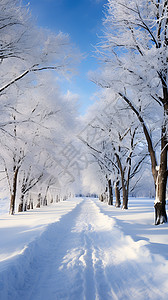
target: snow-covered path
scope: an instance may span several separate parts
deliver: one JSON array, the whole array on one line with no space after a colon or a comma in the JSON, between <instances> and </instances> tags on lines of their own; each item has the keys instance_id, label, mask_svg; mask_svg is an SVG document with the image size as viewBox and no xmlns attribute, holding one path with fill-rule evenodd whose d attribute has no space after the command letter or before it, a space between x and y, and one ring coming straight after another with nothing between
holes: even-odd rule
<instances>
[{"instance_id":1,"label":"snow-covered path","mask_svg":"<svg viewBox=\"0 0 168 300\"><path fill-rule=\"evenodd\" d=\"M48 228L39 238L35 239L18 259L17 263L17 272L13 265L10 276L15 277L15 288L6 287L6 296L3 291L3 300L59 300L63 299L74 300L118 300L124 300L128 299L141 300L166 300L168 288L168 262L158 255L152 255L145 246L145 241L134 242L130 236L125 236L120 229L115 226L115 221L100 210L98 203L90 199L84 199L71 211L62 217L60 221L52 224ZM19 274L19 269L18 264L22 270Z\"/></svg>"}]
</instances>

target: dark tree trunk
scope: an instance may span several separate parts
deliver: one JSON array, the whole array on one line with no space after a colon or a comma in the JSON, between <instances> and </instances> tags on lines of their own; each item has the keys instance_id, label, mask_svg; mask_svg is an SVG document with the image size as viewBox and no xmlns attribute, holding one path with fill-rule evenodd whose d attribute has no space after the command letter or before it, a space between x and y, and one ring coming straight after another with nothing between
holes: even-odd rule
<instances>
[{"instance_id":1,"label":"dark tree trunk","mask_svg":"<svg viewBox=\"0 0 168 300\"><path fill-rule=\"evenodd\" d=\"M13 215L15 210L16 195L17 185L17 181L19 168L16 168L15 173L14 171L13 182L13 188L11 196L10 205L10 215Z\"/></svg>"},{"instance_id":2,"label":"dark tree trunk","mask_svg":"<svg viewBox=\"0 0 168 300\"><path fill-rule=\"evenodd\" d=\"M45 196L43 201L43 205L46 206L47 206L47 195L49 188L49 184L47 187Z\"/></svg>"},{"instance_id":3,"label":"dark tree trunk","mask_svg":"<svg viewBox=\"0 0 168 300\"><path fill-rule=\"evenodd\" d=\"M126 186L127 184L125 180L124 175L125 175L123 171L122 166L120 167L121 175L122 190L123 202L122 209L128 209L128 192Z\"/></svg>"},{"instance_id":4,"label":"dark tree trunk","mask_svg":"<svg viewBox=\"0 0 168 300\"><path fill-rule=\"evenodd\" d=\"M104 201L104 202L108 202L108 188L107 185L104 193L103 195Z\"/></svg>"},{"instance_id":5,"label":"dark tree trunk","mask_svg":"<svg viewBox=\"0 0 168 300\"><path fill-rule=\"evenodd\" d=\"M29 200L27 206L27 210L33 209L33 201L30 195Z\"/></svg>"},{"instance_id":6,"label":"dark tree trunk","mask_svg":"<svg viewBox=\"0 0 168 300\"><path fill-rule=\"evenodd\" d=\"M109 205L113 205L113 192L111 179L109 179L108 182L108 188L109 194L108 203Z\"/></svg>"},{"instance_id":7,"label":"dark tree trunk","mask_svg":"<svg viewBox=\"0 0 168 300\"><path fill-rule=\"evenodd\" d=\"M167 144L166 131L166 127L165 125L162 129L161 148L160 164L158 172L158 178L156 188L156 197L154 206L155 208L155 225L158 225L167 222L166 205L166 195L167 175Z\"/></svg>"},{"instance_id":8,"label":"dark tree trunk","mask_svg":"<svg viewBox=\"0 0 168 300\"><path fill-rule=\"evenodd\" d=\"M30 210L30 204L31 203L27 204L27 210Z\"/></svg>"},{"instance_id":9,"label":"dark tree trunk","mask_svg":"<svg viewBox=\"0 0 168 300\"><path fill-rule=\"evenodd\" d=\"M128 192L123 182L122 188L123 198L123 202L122 209L128 209Z\"/></svg>"},{"instance_id":10,"label":"dark tree trunk","mask_svg":"<svg viewBox=\"0 0 168 300\"><path fill-rule=\"evenodd\" d=\"M18 208L18 212L28 211L26 210L30 208L28 208L27 200L27 196L25 200L25 193L22 193L21 195L20 202Z\"/></svg>"},{"instance_id":11,"label":"dark tree trunk","mask_svg":"<svg viewBox=\"0 0 168 300\"><path fill-rule=\"evenodd\" d=\"M125 180L125 171L123 169L119 155L116 152L115 155L117 159L117 163L120 171L121 179L122 188L123 200L123 204L122 209L128 209L128 192L126 186L127 186L127 182Z\"/></svg>"},{"instance_id":12,"label":"dark tree trunk","mask_svg":"<svg viewBox=\"0 0 168 300\"><path fill-rule=\"evenodd\" d=\"M99 199L102 203L103 201L103 194L100 194L99 197Z\"/></svg>"},{"instance_id":13,"label":"dark tree trunk","mask_svg":"<svg viewBox=\"0 0 168 300\"><path fill-rule=\"evenodd\" d=\"M33 209L33 201L30 197L30 208Z\"/></svg>"},{"instance_id":14,"label":"dark tree trunk","mask_svg":"<svg viewBox=\"0 0 168 300\"><path fill-rule=\"evenodd\" d=\"M27 203L25 203L23 211L27 211Z\"/></svg>"},{"instance_id":15,"label":"dark tree trunk","mask_svg":"<svg viewBox=\"0 0 168 300\"><path fill-rule=\"evenodd\" d=\"M9 211L10 215L14 215L15 205L15 194L13 194L11 195L10 206L10 213Z\"/></svg>"},{"instance_id":16,"label":"dark tree trunk","mask_svg":"<svg viewBox=\"0 0 168 300\"><path fill-rule=\"evenodd\" d=\"M57 194L56 198L56 202L59 202L60 200L59 196Z\"/></svg>"},{"instance_id":17,"label":"dark tree trunk","mask_svg":"<svg viewBox=\"0 0 168 300\"><path fill-rule=\"evenodd\" d=\"M121 203L120 197L119 182L117 179L115 186L115 196L116 198L115 207L120 207Z\"/></svg>"},{"instance_id":18,"label":"dark tree trunk","mask_svg":"<svg viewBox=\"0 0 168 300\"><path fill-rule=\"evenodd\" d=\"M26 211L29 209L30 209L30 202L28 200L28 193L24 193L24 205L23 210Z\"/></svg>"},{"instance_id":19,"label":"dark tree trunk","mask_svg":"<svg viewBox=\"0 0 168 300\"><path fill-rule=\"evenodd\" d=\"M23 212L24 210L24 195L22 192L20 202L18 208L18 212Z\"/></svg>"},{"instance_id":20,"label":"dark tree trunk","mask_svg":"<svg viewBox=\"0 0 168 300\"><path fill-rule=\"evenodd\" d=\"M36 208L40 208L41 204L41 193L39 193L38 196L38 201L36 207Z\"/></svg>"},{"instance_id":21,"label":"dark tree trunk","mask_svg":"<svg viewBox=\"0 0 168 300\"><path fill-rule=\"evenodd\" d=\"M47 196L45 196L43 202L43 206L47 206Z\"/></svg>"}]
</instances>

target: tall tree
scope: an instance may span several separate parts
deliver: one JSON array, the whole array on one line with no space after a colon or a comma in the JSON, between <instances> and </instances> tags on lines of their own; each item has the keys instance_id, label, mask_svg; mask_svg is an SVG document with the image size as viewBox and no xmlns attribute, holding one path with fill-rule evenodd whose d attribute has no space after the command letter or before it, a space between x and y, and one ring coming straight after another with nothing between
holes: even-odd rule
<instances>
[{"instance_id":1,"label":"tall tree","mask_svg":"<svg viewBox=\"0 0 168 300\"><path fill-rule=\"evenodd\" d=\"M166 199L167 169L167 153L168 149L167 138L168 97L168 90L167 81L168 72L167 62L168 58L167 54L168 46L168 2L164 0L139 0L135 1L131 0L121 0L119 1L109 0L107 5L104 23L105 27L105 33L101 45L98 50L101 57L105 64L104 74L96 81L102 86L113 90L127 103L134 113L142 126L151 160L152 171L154 182L156 187L155 212L155 223L156 225L167 221L166 208L165 209ZM155 139L150 132L151 126L155 127L157 131L160 127L160 163L157 162L155 147Z\"/></svg>"}]
</instances>

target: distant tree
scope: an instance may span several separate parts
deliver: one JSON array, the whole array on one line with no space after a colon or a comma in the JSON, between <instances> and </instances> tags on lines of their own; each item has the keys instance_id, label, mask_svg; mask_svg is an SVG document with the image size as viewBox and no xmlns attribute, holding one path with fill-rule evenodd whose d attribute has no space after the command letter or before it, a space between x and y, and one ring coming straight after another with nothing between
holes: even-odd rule
<instances>
[{"instance_id":1,"label":"distant tree","mask_svg":"<svg viewBox=\"0 0 168 300\"><path fill-rule=\"evenodd\" d=\"M1 141L1 169L4 167L8 181L11 197L11 206L10 213L13 214L15 209L16 196L20 197L19 206L19 211L25 211L27 206L28 194L35 189L39 189L42 197L46 198L49 187L54 185L61 177L58 172L58 164L61 155L61 151L72 137L72 132L75 127L75 120L77 112L76 105L76 95L70 94L62 94L59 89L54 79L41 75L36 82L36 85L32 85L31 82L16 88L11 87L11 93L2 95L2 100L5 104L1 118L1 129L0 133ZM53 89L53 80L56 86Z\"/></svg>"},{"instance_id":2,"label":"distant tree","mask_svg":"<svg viewBox=\"0 0 168 300\"><path fill-rule=\"evenodd\" d=\"M28 194L33 187L37 185L43 176L43 172L39 173L41 174L35 175L34 176L31 174L31 170L32 166L30 166L29 170L28 170L26 174L26 171L23 172L22 181L20 185L21 185L21 191L20 200L18 208L18 212L26 211L27 209L28 204L27 201L28 199L26 198L25 200L25 196L28 195Z\"/></svg>"},{"instance_id":3,"label":"distant tree","mask_svg":"<svg viewBox=\"0 0 168 300\"><path fill-rule=\"evenodd\" d=\"M111 196L112 188L115 182L116 199L117 197L116 206L120 206L120 202L119 183L121 183L123 202L122 209L128 209L128 198L130 186L130 180L136 176L137 178L134 185L136 185L139 179L137 175L143 163L147 156L146 152L142 150L143 141L141 131L137 125L135 117L131 111L126 106L122 104L119 98L114 100L114 103L111 103L111 98L108 93L104 93L103 97L107 97L96 104L91 110L91 115L93 120L88 123L87 137L83 141L88 147L95 159L99 165L102 172L107 181L105 191L109 193L109 203L112 203ZM94 109L95 117L93 115L92 109ZM127 118L128 114L131 118ZM125 115L125 110L128 113Z\"/></svg>"}]
</instances>

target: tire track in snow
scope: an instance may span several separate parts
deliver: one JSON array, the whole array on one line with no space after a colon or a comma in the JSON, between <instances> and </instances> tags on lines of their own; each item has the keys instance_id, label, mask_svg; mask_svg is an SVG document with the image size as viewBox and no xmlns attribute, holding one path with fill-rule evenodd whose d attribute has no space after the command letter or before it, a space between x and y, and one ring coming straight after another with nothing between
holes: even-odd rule
<instances>
[{"instance_id":1,"label":"tire track in snow","mask_svg":"<svg viewBox=\"0 0 168 300\"><path fill-rule=\"evenodd\" d=\"M122 232L116 227L113 219L101 212L96 203L90 200L91 201L85 201L82 206L82 213L77 220L76 226L75 230L84 235L86 241L90 241L84 244L86 254L84 257L86 268L89 270L92 277L92 284L95 284L95 299L108 300L112 299L116 300L118 299L127 300L133 299L142 300L157 299L167 300L167 287L168 281L166 278L166 273L168 276L168 262L166 262L161 258L152 256L144 245L144 241L134 242L130 236L124 236ZM88 298L88 292L90 285L88 285L87 271L85 274L85 299L89 300L93 298ZM158 289L158 280L161 282L160 289Z\"/></svg>"},{"instance_id":2,"label":"tire track in snow","mask_svg":"<svg viewBox=\"0 0 168 300\"><path fill-rule=\"evenodd\" d=\"M47 300L74 299L74 300L83 298L82 294L83 288L82 290L81 269L82 265L78 259L78 254L80 257L80 251L78 248L78 234L73 233L71 234L72 229L75 224L76 217L80 212L81 202L70 212L62 217L59 222L54 223L48 226L47 230L38 238L31 243L29 245L22 255L19 256L10 269L6 271L0 279L0 287L2 278L2 287L5 291L5 300ZM72 252L68 250L73 248L74 252L73 257L69 263L70 264L64 263L64 259L67 254ZM5 283L9 282L8 286L3 286L3 278ZM73 261L77 260L77 264L76 269L72 267L76 264ZM1 298L1 291L4 294L1 288L0 293L0 300Z\"/></svg>"},{"instance_id":3,"label":"tire track in snow","mask_svg":"<svg viewBox=\"0 0 168 300\"><path fill-rule=\"evenodd\" d=\"M107 222L107 217L101 214L99 210L93 201L88 200L83 203L82 208L82 214L77 218L76 225L74 229L75 232L80 232L81 236L83 236L84 254L82 259L84 262L85 270L83 274L84 280L84 299L91 300L99 299L103 299L110 300L112 295L110 285L107 277L105 273L103 264L102 259L103 254L101 250L96 246L99 242L99 237L101 233L106 229L110 230L110 235L113 225L113 220L108 219L109 222Z\"/></svg>"},{"instance_id":4,"label":"tire track in snow","mask_svg":"<svg viewBox=\"0 0 168 300\"><path fill-rule=\"evenodd\" d=\"M60 222L53 225L53 232L50 236L49 240L49 244L46 251L44 252L48 254L47 258L43 256L43 271L42 277L37 285L31 294L26 300L47 300L45 299L53 300L70 299L74 300L83 298L82 291L83 291L82 286L81 271L82 265L79 259L82 254L80 248L78 248L78 237L75 233L71 233L73 227L75 223L76 215L80 214L81 207L83 202L80 202L74 210L62 218ZM41 261L39 264L41 265ZM47 238L47 231L46 236Z\"/></svg>"},{"instance_id":5,"label":"tire track in snow","mask_svg":"<svg viewBox=\"0 0 168 300\"><path fill-rule=\"evenodd\" d=\"M129 236L124 235L122 231L118 227L114 226L111 236L111 247L109 243L110 240L106 234L106 241L104 245L102 243L101 249L107 249L106 253L103 258L104 264L104 270L106 278L111 278L111 291L113 295L112 299L117 299L128 300L133 299L142 300L167 300L168 272L168 262L162 256L158 255L154 255L147 249L145 240L140 240L136 242ZM101 208L103 208L102 203L96 201L96 204L101 214L107 216Z\"/></svg>"},{"instance_id":6,"label":"tire track in snow","mask_svg":"<svg viewBox=\"0 0 168 300\"><path fill-rule=\"evenodd\" d=\"M166 300L166 295L168 280L163 279L168 275L167 266L163 260L158 258L153 259L148 251L141 242L135 242L128 236L124 236L120 230L115 225L114 220L103 213L94 200L86 199L79 204L69 213L62 217L60 221L49 226L47 230L36 240L30 244L16 264L17 270L13 267L10 275L15 277L17 284L7 292L5 300L67 300L128 300L132 299L137 300ZM160 280L160 292L155 286L156 280ZM162 276L160 278L160 273L156 274L161 263ZM153 262L156 266L154 269Z\"/></svg>"},{"instance_id":7,"label":"tire track in snow","mask_svg":"<svg viewBox=\"0 0 168 300\"><path fill-rule=\"evenodd\" d=\"M84 248L86 249L83 258L85 269L83 274L84 286L84 299L88 299L92 300L96 299L95 280L94 268L93 264L92 253L92 245L90 240L86 234L84 237Z\"/></svg>"}]
</instances>

